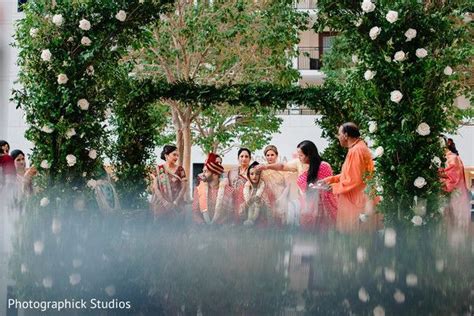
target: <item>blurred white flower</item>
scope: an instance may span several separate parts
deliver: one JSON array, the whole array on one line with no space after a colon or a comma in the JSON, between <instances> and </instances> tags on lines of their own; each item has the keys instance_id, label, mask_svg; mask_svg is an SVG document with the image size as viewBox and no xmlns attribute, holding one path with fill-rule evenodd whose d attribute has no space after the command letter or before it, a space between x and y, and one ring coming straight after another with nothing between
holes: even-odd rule
<instances>
[{"instance_id":1,"label":"blurred white flower","mask_svg":"<svg viewBox=\"0 0 474 316\"><path fill-rule=\"evenodd\" d=\"M463 22L466 23L466 24L471 22L472 21L472 17L470 12L466 12L462 15L463 17Z\"/></svg>"},{"instance_id":2,"label":"blurred white flower","mask_svg":"<svg viewBox=\"0 0 474 316\"><path fill-rule=\"evenodd\" d=\"M422 136L426 136L430 134L430 127L427 123L423 122L419 124L416 130L417 133Z\"/></svg>"},{"instance_id":3,"label":"blurred white flower","mask_svg":"<svg viewBox=\"0 0 474 316\"><path fill-rule=\"evenodd\" d=\"M359 20L354 21L354 25L357 27L361 26L363 22L363 19L361 18L357 19Z\"/></svg>"},{"instance_id":4,"label":"blurred white flower","mask_svg":"<svg viewBox=\"0 0 474 316\"><path fill-rule=\"evenodd\" d=\"M418 279L416 275L414 274L408 274L406 277L406 282L407 286L412 287L416 286L418 283Z\"/></svg>"},{"instance_id":5,"label":"blurred white flower","mask_svg":"<svg viewBox=\"0 0 474 316\"><path fill-rule=\"evenodd\" d=\"M353 63L356 64L359 62L358 56L356 55L352 55L352 57L351 58Z\"/></svg>"},{"instance_id":6,"label":"blurred white flower","mask_svg":"<svg viewBox=\"0 0 474 316\"><path fill-rule=\"evenodd\" d=\"M462 110L466 110L470 108L471 104L470 105L470 100L464 95L463 95L456 97L456 99L454 101L455 106L460 109Z\"/></svg>"},{"instance_id":7,"label":"blurred white flower","mask_svg":"<svg viewBox=\"0 0 474 316\"><path fill-rule=\"evenodd\" d=\"M43 207L47 207L45 206L49 205L50 202L48 198L47 197L43 197L40 201L40 206Z\"/></svg>"},{"instance_id":8,"label":"blurred white flower","mask_svg":"<svg viewBox=\"0 0 474 316\"><path fill-rule=\"evenodd\" d=\"M41 255L43 253L44 247L44 243L41 241L35 241L33 245L34 251L35 254L37 255Z\"/></svg>"},{"instance_id":9,"label":"blurred white flower","mask_svg":"<svg viewBox=\"0 0 474 316\"><path fill-rule=\"evenodd\" d=\"M453 74L453 70L450 66L446 66L443 71L444 74L448 76L452 75Z\"/></svg>"},{"instance_id":10,"label":"blurred white flower","mask_svg":"<svg viewBox=\"0 0 474 316\"><path fill-rule=\"evenodd\" d=\"M96 189L95 188L97 184L97 181L93 179L89 179L91 180L88 180L86 185L88 185L86 186L92 189Z\"/></svg>"},{"instance_id":11,"label":"blurred white flower","mask_svg":"<svg viewBox=\"0 0 474 316\"><path fill-rule=\"evenodd\" d=\"M421 226L423 221L421 216L417 215L416 215L412 218L411 222L415 225L413 226Z\"/></svg>"},{"instance_id":12,"label":"blurred white flower","mask_svg":"<svg viewBox=\"0 0 474 316\"><path fill-rule=\"evenodd\" d=\"M53 284L53 282L52 278L48 276L48 277L43 278L42 283L45 289L46 288L51 288Z\"/></svg>"},{"instance_id":13,"label":"blurred white flower","mask_svg":"<svg viewBox=\"0 0 474 316\"><path fill-rule=\"evenodd\" d=\"M80 283L81 279L81 275L78 273L74 273L69 276L69 281L72 286L74 286Z\"/></svg>"},{"instance_id":14,"label":"blurred white flower","mask_svg":"<svg viewBox=\"0 0 474 316\"><path fill-rule=\"evenodd\" d=\"M433 165L434 163L434 165L439 168L441 166L441 162L442 163L440 158L436 156L434 157L433 157L431 161Z\"/></svg>"},{"instance_id":15,"label":"blurred white flower","mask_svg":"<svg viewBox=\"0 0 474 316\"><path fill-rule=\"evenodd\" d=\"M398 103L402 100L403 96L403 95L399 90L395 90L391 92L390 95L391 96L390 99L392 102Z\"/></svg>"},{"instance_id":16,"label":"blurred white flower","mask_svg":"<svg viewBox=\"0 0 474 316\"><path fill-rule=\"evenodd\" d=\"M442 272L444 269L444 260L440 259L438 260L436 260L436 269L438 272Z\"/></svg>"},{"instance_id":17,"label":"blurred white flower","mask_svg":"<svg viewBox=\"0 0 474 316\"><path fill-rule=\"evenodd\" d=\"M384 243L385 247L392 248L396 245L396 235L397 237L396 231L392 228L386 228L384 232Z\"/></svg>"},{"instance_id":18,"label":"blurred white flower","mask_svg":"<svg viewBox=\"0 0 474 316\"><path fill-rule=\"evenodd\" d=\"M375 155L375 158L381 157L384 153L384 148L382 146L378 146L375 150L374 157Z\"/></svg>"},{"instance_id":19,"label":"blurred white flower","mask_svg":"<svg viewBox=\"0 0 474 316\"><path fill-rule=\"evenodd\" d=\"M81 44L85 46L89 46L93 43L92 42L88 37L85 36L81 38Z\"/></svg>"},{"instance_id":20,"label":"blurred white flower","mask_svg":"<svg viewBox=\"0 0 474 316\"><path fill-rule=\"evenodd\" d=\"M28 268L27 268L26 264L21 264L20 269L22 274L26 274L24 273L28 272Z\"/></svg>"},{"instance_id":21,"label":"blurred white flower","mask_svg":"<svg viewBox=\"0 0 474 316\"><path fill-rule=\"evenodd\" d=\"M423 48L420 48L416 50L416 56L419 58L425 58L428 54L427 50Z\"/></svg>"},{"instance_id":22,"label":"blurred white flower","mask_svg":"<svg viewBox=\"0 0 474 316\"><path fill-rule=\"evenodd\" d=\"M68 42L73 42L74 40L74 36L73 38L72 36L68 38L67 41Z\"/></svg>"},{"instance_id":23,"label":"blurred white flower","mask_svg":"<svg viewBox=\"0 0 474 316\"><path fill-rule=\"evenodd\" d=\"M74 155L70 154L66 156L67 163L69 167L71 167L75 165L77 161L76 157Z\"/></svg>"},{"instance_id":24,"label":"blurred white flower","mask_svg":"<svg viewBox=\"0 0 474 316\"><path fill-rule=\"evenodd\" d=\"M385 316L385 312L383 307L379 305L375 307L373 311L373 315L376 316Z\"/></svg>"},{"instance_id":25,"label":"blurred white flower","mask_svg":"<svg viewBox=\"0 0 474 316\"><path fill-rule=\"evenodd\" d=\"M42 60L47 62L51 61L52 54L51 53L49 49L44 49L46 50L42 50L41 57Z\"/></svg>"},{"instance_id":26,"label":"blurred white flower","mask_svg":"<svg viewBox=\"0 0 474 316\"><path fill-rule=\"evenodd\" d=\"M395 301L400 304L404 302L405 300L405 296L403 292L402 292L398 289L396 289L396 290L393 297L394 297Z\"/></svg>"},{"instance_id":27,"label":"blurred white flower","mask_svg":"<svg viewBox=\"0 0 474 316\"><path fill-rule=\"evenodd\" d=\"M86 70L86 74L90 76L93 76L95 72L93 65L89 65Z\"/></svg>"},{"instance_id":28,"label":"blurred white flower","mask_svg":"<svg viewBox=\"0 0 474 316\"><path fill-rule=\"evenodd\" d=\"M52 21L55 25L59 27L60 26L63 24L64 20L62 15L61 14L57 14L52 17Z\"/></svg>"},{"instance_id":29,"label":"blurred white flower","mask_svg":"<svg viewBox=\"0 0 474 316\"><path fill-rule=\"evenodd\" d=\"M392 60L390 56L384 56L385 61L388 62L392 62Z\"/></svg>"},{"instance_id":30,"label":"blurred white flower","mask_svg":"<svg viewBox=\"0 0 474 316\"><path fill-rule=\"evenodd\" d=\"M120 10L115 16L116 19L122 22L124 22L126 19L127 15L125 11L124 10Z\"/></svg>"},{"instance_id":31,"label":"blurred white flower","mask_svg":"<svg viewBox=\"0 0 474 316\"><path fill-rule=\"evenodd\" d=\"M366 72L365 70L364 77L366 81L371 80L375 77L376 73L376 71L367 70Z\"/></svg>"},{"instance_id":32,"label":"blurred white flower","mask_svg":"<svg viewBox=\"0 0 474 316\"><path fill-rule=\"evenodd\" d=\"M375 4L371 2L373 1L367 0L363 0L362 5L361 3L361 7L363 11L363 12L368 13L373 12L375 9Z\"/></svg>"},{"instance_id":33,"label":"blurred white flower","mask_svg":"<svg viewBox=\"0 0 474 316\"><path fill-rule=\"evenodd\" d=\"M142 4L146 1L144 0L139 0L139 3Z\"/></svg>"},{"instance_id":34,"label":"blurred white flower","mask_svg":"<svg viewBox=\"0 0 474 316\"><path fill-rule=\"evenodd\" d=\"M394 61L400 62L406 60L406 56L405 52L401 51L397 51L394 56Z\"/></svg>"},{"instance_id":35,"label":"blurred white flower","mask_svg":"<svg viewBox=\"0 0 474 316\"><path fill-rule=\"evenodd\" d=\"M66 138L69 139L77 134L76 133L76 132L74 128L71 128L67 130L66 133Z\"/></svg>"},{"instance_id":36,"label":"blurred white flower","mask_svg":"<svg viewBox=\"0 0 474 316\"><path fill-rule=\"evenodd\" d=\"M88 101L85 99L80 99L77 103L77 104L80 108L82 110L87 110L89 109L89 105L90 105Z\"/></svg>"},{"instance_id":37,"label":"blurred white flower","mask_svg":"<svg viewBox=\"0 0 474 316\"><path fill-rule=\"evenodd\" d=\"M417 36L417 31L414 29L410 28L404 33L406 34L404 34L407 39L406 40L406 41L410 41Z\"/></svg>"},{"instance_id":38,"label":"blurred white flower","mask_svg":"<svg viewBox=\"0 0 474 316\"><path fill-rule=\"evenodd\" d=\"M40 164L40 167L44 169L49 169L50 167L50 165L48 161L46 160L42 160Z\"/></svg>"},{"instance_id":39,"label":"blurred white flower","mask_svg":"<svg viewBox=\"0 0 474 316\"><path fill-rule=\"evenodd\" d=\"M417 177L414 182L414 186L418 188L423 188L427 183L425 179L426 178L421 177Z\"/></svg>"},{"instance_id":40,"label":"blurred white flower","mask_svg":"<svg viewBox=\"0 0 474 316\"><path fill-rule=\"evenodd\" d=\"M105 288L105 292L111 297L115 295L116 291L115 287L112 285L110 285Z\"/></svg>"},{"instance_id":41,"label":"blurred white flower","mask_svg":"<svg viewBox=\"0 0 474 316\"><path fill-rule=\"evenodd\" d=\"M41 129L41 131L45 132L45 133L49 134L53 132L53 129L50 127L46 125L44 125Z\"/></svg>"},{"instance_id":42,"label":"blurred white flower","mask_svg":"<svg viewBox=\"0 0 474 316\"><path fill-rule=\"evenodd\" d=\"M57 78L58 85L59 84L66 84L68 82L68 78L66 74L59 74Z\"/></svg>"},{"instance_id":43,"label":"blurred white flower","mask_svg":"<svg viewBox=\"0 0 474 316\"><path fill-rule=\"evenodd\" d=\"M32 38L36 37L38 33L38 29L36 28L31 28L29 32L29 33Z\"/></svg>"},{"instance_id":44,"label":"blurred white flower","mask_svg":"<svg viewBox=\"0 0 474 316\"><path fill-rule=\"evenodd\" d=\"M358 247L356 253L356 257L358 262L361 263L365 261L366 261L367 257L367 253L366 249L362 247Z\"/></svg>"},{"instance_id":45,"label":"blurred white flower","mask_svg":"<svg viewBox=\"0 0 474 316\"><path fill-rule=\"evenodd\" d=\"M53 234L57 234L61 231L62 225L60 220L56 218L53 218L52 223L51 229L52 229Z\"/></svg>"},{"instance_id":46,"label":"blurred white flower","mask_svg":"<svg viewBox=\"0 0 474 316\"><path fill-rule=\"evenodd\" d=\"M367 292L364 287L363 287L359 289L358 294L359 300L365 303L369 301L370 297L368 293Z\"/></svg>"},{"instance_id":47,"label":"blurred white flower","mask_svg":"<svg viewBox=\"0 0 474 316\"><path fill-rule=\"evenodd\" d=\"M88 153L89 158L94 159L98 158L97 157L97 151L95 149L91 149L89 152L89 155Z\"/></svg>"},{"instance_id":48,"label":"blurred white flower","mask_svg":"<svg viewBox=\"0 0 474 316\"><path fill-rule=\"evenodd\" d=\"M394 282L396 277L396 273L393 269L389 268L384 268L384 275L387 282L392 283Z\"/></svg>"},{"instance_id":49,"label":"blurred white flower","mask_svg":"<svg viewBox=\"0 0 474 316\"><path fill-rule=\"evenodd\" d=\"M91 26L91 24L88 20L84 19L83 19L81 20L80 20L79 24L79 28L85 31L86 31L90 30Z\"/></svg>"},{"instance_id":50,"label":"blurred white flower","mask_svg":"<svg viewBox=\"0 0 474 316\"><path fill-rule=\"evenodd\" d=\"M374 27L372 27L369 32L369 35L372 40L375 40L381 32L381 28L376 26Z\"/></svg>"},{"instance_id":51,"label":"blurred white flower","mask_svg":"<svg viewBox=\"0 0 474 316\"><path fill-rule=\"evenodd\" d=\"M369 132L372 133L376 132L378 127L377 124L377 122L375 121L370 121L369 124Z\"/></svg>"},{"instance_id":52,"label":"blurred white flower","mask_svg":"<svg viewBox=\"0 0 474 316\"><path fill-rule=\"evenodd\" d=\"M393 23L397 21L398 19L398 12L396 11L390 10L386 15L386 17L385 17L388 22Z\"/></svg>"}]
</instances>

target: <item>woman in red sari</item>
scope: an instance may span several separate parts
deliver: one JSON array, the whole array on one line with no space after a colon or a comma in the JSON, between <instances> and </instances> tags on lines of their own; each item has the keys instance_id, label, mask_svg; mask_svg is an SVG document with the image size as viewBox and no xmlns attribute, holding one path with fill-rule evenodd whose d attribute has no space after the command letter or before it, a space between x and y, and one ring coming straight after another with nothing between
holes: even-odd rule
<instances>
[{"instance_id":1,"label":"woman in red sari","mask_svg":"<svg viewBox=\"0 0 474 316\"><path fill-rule=\"evenodd\" d=\"M239 213L241 206L244 201L243 191L245 183L248 181L247 174L248 168L250 164L251 158L251 153L249 149L245 148L239 148L238 154L239 166L229 171L227 176L228 178L229 184L234 190L234 220L235 224L240 223L240 218Z\"/></svg>"},{"instance_id":2,"label":"woman in red sari","mask_svg":"<svg viewBox=\"0 0 474 316\"><path fill-rule=\"evenodd\" d=\"M333 226L335 223L337 207L337 202L332 192L323 190L317 190L313 187L317 181L329 176L333 173L330 165L322 160L314 143L310 141L306 140L297 145L298 158L285 164L260 165L257 168L261 170L274 170L298 172L297 184L300 194L300 224L303 229L310 230L317 228L325 228Z\"/></svg>"},{"instance_id":3,"label":"woman in red sari","mask_svg":"<svg viewBox=\"0 0 474 316\"><path fill-rule=\"evenodd\" d=\"M153 179L153 186L152 188L153 194L151 202L151 207L154 213L156 219L172 219L178 216L182 217L184 213L183 211L185 203L184 199L187 183L186 175L183 167L178 165L179 154L176 146L170 145L165 145L161 154L161 159L165 161L165 163L156 167L156 175L152 175Z\"/></svg>"}]
</instances>

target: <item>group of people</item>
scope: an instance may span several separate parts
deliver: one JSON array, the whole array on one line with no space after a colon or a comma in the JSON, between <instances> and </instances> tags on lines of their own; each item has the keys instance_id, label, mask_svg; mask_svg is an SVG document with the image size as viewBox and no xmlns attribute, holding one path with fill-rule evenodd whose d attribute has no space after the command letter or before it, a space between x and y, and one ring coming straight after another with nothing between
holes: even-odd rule
<instances>
[{"instance_id":1,"label":"group of people","mask_svg":"<svg viewBox=\"0 0 474 316\"><path fill-rule=\"evenodd\" d=\"M306 140L297 145L298 159L285 163L278 163L278 149L272 144L263 149L267 164L252 163L252 152L246 148L240 148L238 152L238 167L225 172L222 157L214 153L210 153L205 161L203 170L199 177L199 183L194 190L192 208L193 222L200 224L236 224L262 226L283 226L289 222L290 209L294 202L289 200L289 189L294 185L298 188L297 211L298 223L302 229L309 230L334 226L341 231L368 230L376 229L381 221L381 216L375 212L376 199L370 198L366 193L366 183L374 171L374 164L370 150L362 139L357 125L353 123L346 123L339 127L338 136L340 145L348 149L340 174L334 175L330 164L322 160L314 143ZM157 220L171 219L182 216L185 208L185 194L188 180L183 168L178 165L179 155L176 146L166 145L161 156L165 163L157 167L152 189L153 193L151 205ZM439 170L446 192L459 191L451 200L448 211L450 217L456 218L458 223L469 223L469 210L465 204L468 196L464 175L464 168L452 140L446 140L447 167ZM295 183L290 183L289 172L297 175Z\"/></svg>"}]
</instances>

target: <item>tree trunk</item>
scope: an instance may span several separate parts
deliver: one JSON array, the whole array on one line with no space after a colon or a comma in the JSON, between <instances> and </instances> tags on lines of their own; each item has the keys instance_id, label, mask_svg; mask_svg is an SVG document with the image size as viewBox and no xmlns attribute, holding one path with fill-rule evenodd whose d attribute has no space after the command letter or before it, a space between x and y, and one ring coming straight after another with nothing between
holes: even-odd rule
<instances>
[{"instance_id":1,"label":"tree trunk","mask_svg":"<svg viewBox=\"0 0 474 316\"><path fill-rule=\"evenodd\" d=\"M182 118L180 117L178 109L179 105L177 101L172 101L170 102L172 117L173 125L174 125L176 133L176 145L178 149L179 156L178 165L183 165L184 146L183 141L183 129Z\"/></svg>"},{"instance_id":2,"label":"tree trunk","mask_svg":"<svg viewBox=\"0 0 474 316\"><path fill-rule=\"evenodd\" d=\"M186 200L188 200L190 191L189 186L192 182L193 177L191 173L191 155L192 143L191 126L190 117L186 117L183 123L183 128L182 133L183 137L183 163L182 165L185 171L188 181L188 189L185 194Z\"/></svg>"}]
</instances>

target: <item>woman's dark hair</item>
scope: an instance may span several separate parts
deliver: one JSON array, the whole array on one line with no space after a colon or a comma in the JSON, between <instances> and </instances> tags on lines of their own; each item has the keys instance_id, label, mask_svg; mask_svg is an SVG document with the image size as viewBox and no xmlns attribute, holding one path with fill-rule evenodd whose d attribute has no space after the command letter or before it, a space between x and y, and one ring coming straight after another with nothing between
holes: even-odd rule
<instances>
[{"instance_id":1,"label":"woman's dark hair","mask_svg":"<svg viewBox=\"0 0 474 316\"><path fill-rule=\"evenodd\" d=\"M9 145L9 143L8 142L4 140L0 140L0 148L6 145L10 146ZM0 154L5 154L3 152Z\"/></svg>"},{"instance_id":2,"label":"woman's dark hair","mask_svg":"<svg viewBox=\"0 0 474 316\"><path fill-rule=\"evenodd\" d=\"M312 141L306 140L298 144L297 148L298 148L302 151L304 155L308 157L309 161L309 167L307 179L307 184L316 182L320 166L322 160L318 152L316 145Z\"/></svg>"},{"instance_id":3,"label":"woman's dark hair","mask_svg":"<svg viewBox=\"0 0 474 316\"><path fill-rule=\"evenodd\" d=\"M453 153L459 156L459 153L454 142L452 138L448 138L446 142L446 145L449 150Z\"/></svg>"},{"instance_id":4,"label":"woman's dark hair","mask_svg":"<svg viewBox=\"0 0 474 316\"><path fill-rule=\"evenodd\" d=\"M245 151L248 153L250 158L251 158L251 151L247 148L240 148L238 152L238 158L242 152Z\"/></svg>"},{"instance_id":5,"label":"woman's dark hair","mask_svg":"<svg viewBox=\"0 0 474 316\"><path fill-rule=\"evenodd\" d=\"M250 179L250 170L254 168L258 165L260 164L256 161L255 161L251 164L250 165L247 170L247 179Z\"/></svg>"},{"instance_id":6,"label":"woman's dark hair","mask_svg":"<svg viewBox=\"0 0 474 316\"><path fill-rule=\"evenodd\" d=\"M161 159L166 161L166 159L165 155L169 155L170 154L176 150L177 150L177 147L173 145L165 145L163 148L163 149L160 156Z\"/></svg>"},{"instance_id":7,"label":"woman's dark hair","mask_svg":"<svg viewBox=\"0 0 474 316\"><path fill-rule=\"evenodd\" d=\"M356 138L360 137L360 132L358 127L355 123L349 122L342 124L342 132L348 135L349 137Z\"/></svg>"},{"instance_id":8,"label":"woman's dark hair","mask_svg":"<svg viewBox=\"0 0 474 316\"><path fill-rule=\"evenodd\" d=\"M25 154L21 151L22 150L16 149L12 151L11 150L10 156L15 160L19 155L23 155L25 158Z\"/></svg>"}]
</instances>

